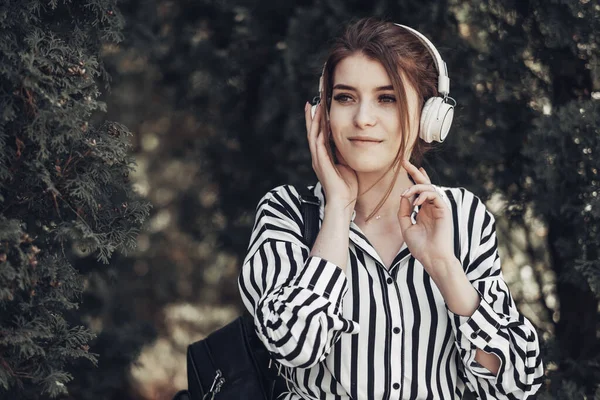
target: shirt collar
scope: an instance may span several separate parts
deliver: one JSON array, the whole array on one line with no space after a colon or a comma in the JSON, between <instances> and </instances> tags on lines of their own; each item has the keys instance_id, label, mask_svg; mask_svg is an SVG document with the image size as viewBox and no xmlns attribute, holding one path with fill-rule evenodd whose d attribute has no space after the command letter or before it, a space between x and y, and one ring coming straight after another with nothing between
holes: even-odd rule
<instances>
[{"instance_id":1,"label":"shirt collar","mask_svg":"<svg viewBox=\"0 0 600 400\"><path fill-rule=\"evenodd\" d=\"M357 211L353 210L350 225L349 239L352 242L375 260L381 265L383 266L384 264L377 252L370 243L359 227L354 222ZM320 224L322 224L324 216L324 209L326 204L326 200L324 190L320 182L318 182L312 189L314 195L318 198L320 203L319 208L319 212ZM393 265L394 266L400 265L400 261L404 260L409 255L409 251L405 242L403 246L400 250ZM415 222L416 215L419 207L415 207L417 211L413 211L413 222Z\"/></svg>"}]
</instances>

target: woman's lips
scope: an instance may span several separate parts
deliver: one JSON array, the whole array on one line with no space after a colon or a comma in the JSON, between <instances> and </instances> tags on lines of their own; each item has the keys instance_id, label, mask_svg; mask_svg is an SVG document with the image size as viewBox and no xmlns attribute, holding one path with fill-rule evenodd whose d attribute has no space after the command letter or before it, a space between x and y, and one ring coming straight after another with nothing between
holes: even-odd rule
<instances>
[{"instance_id":1,"label":"woman's lips","mask_svg":"<svg viewBox=\"0 0 600 400\"><path fill-rule=\"evenodd\" d=\"M350 141L353 145L364 146L372 146L381 143L382 141L371 139L367 139L356 138L352 139L349 139Z\"/></svg>"}]
</instances>

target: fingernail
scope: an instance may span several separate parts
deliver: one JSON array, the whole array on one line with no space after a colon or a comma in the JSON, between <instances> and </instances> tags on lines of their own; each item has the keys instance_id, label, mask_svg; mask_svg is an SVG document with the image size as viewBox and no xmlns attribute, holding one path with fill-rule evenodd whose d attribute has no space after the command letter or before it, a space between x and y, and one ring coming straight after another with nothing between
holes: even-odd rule
<instances>
[{"instance_id":1,"label":"fingernail","mask_svg":"<svg viewBox=\"0 0 600 400\"><path fill-rule=\"evenodd\" d=\"M405 195L409 190L410 189L406 189L402 194L401 196L405 196Z\"/></svg>"}]
</instances>

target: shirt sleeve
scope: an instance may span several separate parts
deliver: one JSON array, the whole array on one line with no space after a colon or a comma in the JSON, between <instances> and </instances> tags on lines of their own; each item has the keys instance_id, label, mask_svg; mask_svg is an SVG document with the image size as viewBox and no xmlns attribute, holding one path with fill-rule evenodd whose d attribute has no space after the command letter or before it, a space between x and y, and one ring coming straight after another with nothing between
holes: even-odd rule
<instances>
[{"instance_id":1,"label":"shirt sleeve","mask_svg":"<svg viewBox=\"0 0 600 400\"><path fill-rule=\"evenodd\" d=\"M462 219L460 232L468 232L468 237L461 238L461 261L467 276L480 296L480 304L471 317L460 316L448 310L460 356L463 363L467 387L481 398L510 399L525 399L534 394L540 388L544 374L537 333L530 321L520 314L502 276L494 218L481 200L468 191L464 191L460 214L469 216ZM498 373L495 375L475 361L476 348L497 355L501 363Z\"/></svg>"},{"instance_id":2,"label":"shirt sleeve","mask_svg":"<svg viewBox=\"0 0 600 400\"><path fill-rule=\"evenodd\" d=\"M283 186L272 190L263 197L259 203L249 246L238 281L241 296L245 306L254 317L256 333L275 360L286 366L304 368L313 366L325 358L342 333L358 333L358 324L342 317L342 300L347 290L347 279L342 269L327 260L317 257L309 257L310 249L302 242L303 225L297 193L291 186Z\"/></svg>"}]
</instances>

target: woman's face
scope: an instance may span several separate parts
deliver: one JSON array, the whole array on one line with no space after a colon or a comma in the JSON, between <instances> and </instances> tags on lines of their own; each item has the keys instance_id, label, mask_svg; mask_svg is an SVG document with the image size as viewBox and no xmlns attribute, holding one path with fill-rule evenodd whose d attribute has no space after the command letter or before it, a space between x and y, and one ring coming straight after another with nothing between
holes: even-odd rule
<instances>
[{"instance_id":1,"label":"woman's face","mask_svg":"<svg viewBox=\"0 0 600 400\"><path fill-rule=\"evenodd\" d=\"M332 137L337 148L339 161L359 173L378 172L386 172L395 159L402 141L402 129L396 99L389 76L380 62L368 58L362 54L354 54L342 60L335 68L330 113L330 125ZM412 147L418 131L418 120L417 116L418 98L414 88L404 79L409 109L409 113L411 120L408 146Z\"/></svg>"}]
</instances>

